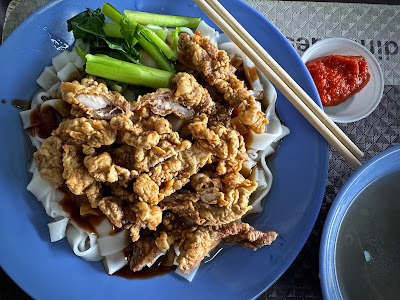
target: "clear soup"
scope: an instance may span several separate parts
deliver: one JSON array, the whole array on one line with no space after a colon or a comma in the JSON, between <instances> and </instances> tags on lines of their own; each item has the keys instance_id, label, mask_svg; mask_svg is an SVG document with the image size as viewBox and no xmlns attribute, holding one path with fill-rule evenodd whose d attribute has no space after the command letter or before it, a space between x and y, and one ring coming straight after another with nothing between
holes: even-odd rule
<instances>
[{"instance_id":1,"label":"clear soup","mask_svg":"<svg viewBox=\"0 0 400 300\"><path fill-rule=\"evenodd\" d=\"M400 171L396 171L378 179L370 184L358 194L346 213L340 227L336 247L336 270L340 291L343 299L400 299Z\"/></svg>"}]
</instances>

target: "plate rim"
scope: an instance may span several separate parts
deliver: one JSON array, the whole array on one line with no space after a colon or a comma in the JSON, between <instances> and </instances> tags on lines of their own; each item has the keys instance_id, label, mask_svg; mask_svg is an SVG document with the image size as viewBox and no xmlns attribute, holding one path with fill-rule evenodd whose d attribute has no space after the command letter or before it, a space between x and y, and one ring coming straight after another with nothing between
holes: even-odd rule
<instances>
[{"instance_id":1,"label":"plate rim","mask_svg":"<svg viewBox=\"0 0 400 300\"><path fill-rule=\"evenodd\" d=\"M277 278L252 298L256 298L260 295L278 280L287 269L293 262L303 247L310 234L313 227L317 219L323 199L324 194L326 185L320 187L318 207L319 208L314 210L312 222L308 222L301 239L300 238L301 242L296 245L294 252L296 252L292 259L287 261L282 270ZM60 2L67 2L63 0L53 0L38 9L34 12L19 25L7 38L1 46L8 45L18 35L20 31L23 31L26 26L38 14L40 14L51 6L58 4ZM263 23L268 23L274 31L278 31L281 39L289 46L288 49L301 60L301 59L295 50L292 46L289 41L286 40L282 34L270 21L254 8L250 6L250 5L239 0L235 0L238 4L246 7L250 12L259 16L263 21ZM325 145L324 148L326 149L324 159L325 164L324 169L324 174L325 180L327 176L328 164L329 160L328 159L329 153L327 144L324 140ZM318 96L317 103L321 108L321 104ZM15 282L18 282L13 277L9 275ZM4 271L8 274L7 270L3 268ZM18 285L23 289L19 283ZM301 67L306 68L304 65ZM312 80L310 76L310 80ZM314 92L316 93L316 89Z\"/></svg>"}]
</instances>

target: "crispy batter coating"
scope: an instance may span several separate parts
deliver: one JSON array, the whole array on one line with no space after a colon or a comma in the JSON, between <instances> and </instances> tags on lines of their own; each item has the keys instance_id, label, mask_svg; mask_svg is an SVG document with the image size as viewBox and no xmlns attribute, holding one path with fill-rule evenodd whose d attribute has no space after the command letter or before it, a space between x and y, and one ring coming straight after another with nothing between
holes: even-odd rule
<instances>
[{"instance_id":1,"label":"crispy batter coating","mask_svg":"<svg viewBox=\"0 0 400 300\"><path fill-rule=\"evenodd\" d=\"M108 152L104 152L97 156L86 156L84 159L84 164L88 171L91 176L95 178L96 181L113 183L118 181L120 184L125 185L134 177L139 174L134 170L130 171L127 169L114 164L113 164L111 156Z\"/></svg>"},{"instance_id":2,"label":"crispy batter coating","mask_svg":"<svg viewBox=\"0 0 400 300\"><path fill-rule=\"evenodd\" d=\"M62 140L57 137L49 137L43 142L40 150L34 153L34 160L36 164L41 177L49 183L52 188L58 188L64 184L64 179L62 175L63 171L62 158Z\"/></svg>"},{"instance_id":3,"label":"crispy batter coating","mask_svg":"<svg viewBox=\"0 0 400 300\"><path fill-rule=\"evenodd\" d=\"M123 112L129 112L132 108L132 104L125 99L122 95L114 91L109 91L106 85L95 80L90 76L81 80L81 82L76 81L70 82L62 82L61 87L62 97L64 101L72 105L71 114L76 117L83 117L99 119L110 119L114 116Z\"/></svg>"},{"instance_id":4,"label":"crispy batter coating","mask_svg":"<svg viewBox=\"0 0 400 300\"><path fill-rule=\"evenodd\" d=\"M178 48L182 52L185 59L195 70L199 71L206 80L208 84L215 87L223 96L225 101L232 107L238 109L238 119L256 133L264 133L266 121L265 115L261 110L261 105L244 85L244 82L239 80L234 73L235 69L230 63L230 59L225 51L220 50L205 37L201 36L197 31L192 37L186 33L180 34Z\"/></svg>"},{"instance_id":5,"label":"crispy batter coating","mask_svg":"<svg viewBox=\"0 0 400 300\"><path fill-rule=\"evenodd\" d=\"M180 191L173 194L161 202L160 205L163 210L169 210L199 225L220 225L229 223L241 218L252 208L249 204L249 198L251 194L257 187L257 183L244 178L240 173L229 173L222 178L217 184L212 183L211 187L195 192L185 191ZM209 182L212 182L210 178Z\"/></svg>"},{"instance_id":6,"label":"crispy batter coating","mask_svg":"<svg viewBox=\"0 0 400 300\"><path fill-rule=\"evenodd\" d=\"M183 232L179 247L180 253L177 259L180 269L183 273L187 274L196 267L211 250L222 240L229 242L237 242L242 244L242 246L251 248L254 250L265 245L269 245L277 238L277 233L273 232L263 232L255 229L246 223L238 223L234 222L232 223L214 227L212 226L193 226Z\"/></svg>"},{"instance_id":7,"label":"crispy batter coating","mask_svg":"<svg viewBox=\"0 0 400 300\"><path fill-rule=\"evenodd\" d=\"M211 153L202 149L195 144L186 150L179 153L175 156L157 165L148 174L141 174L134 184L133 187L134 192L138 195L140 200L152 204L157 204L165 197L170 195L181 188L190 181L191 176L198 172L198 170L211 161ZM151 186L151 192L147 189Z\"/></svg>"},{"instance_id":8,"label":"crispy batter coating","mask_svg":"<svg viewBox=\"0 0 400 300\"><path fill-rule=\"evenodd\" d=\"M102 197L101 192L101 184L96 181L89 173L84 165L83 158L80 147L75 145L63 145L62 147L64 151L62 160L63 166L63 171L62 175L65 180L66 185L73 194L77 195L81 195L86 194L92 207L97 207L99 199Z\"/></svg>"},{"instance_id":9,"label":"crispy batter coating","mask_svg":"<svg viewBox=\"0 0 400 300\"><path fill-rule=\"evenodd\" d=\"M244 178L239 172L247 155L243 136L234 127L228 110L222 105L213 101L207 89L200 85L192 74L179 73L173 76L171 89L159 89L155 92L144 95L132 104L119 94L108 90L106 86L90 77L81 81L62 84L63 100L72 105L71 113L75 118L65 119L45 142L34 157L41 176L53 187L65 186L76 195L86 195L93 208L98 207L115 227L130 231L132 253L129 264L133 271L138 271L164 253L173 253L171 246L179 243L180 254L177 260L181 271L188 274L221 240L240 243L244 246L255 249L272 242L276 237L275 233L261 232L244 223L233 223L250 211L249 198L258 183ZM179 43L181 52L190 56L189 63L204 77L208 84L223 94L225 101L238 110L240 121L254 131L261 132L265 123L259 104L234 74L235 69L224 51L220 51L207 39L197 34L191 38L182 33ZM189 181L191 186L182 189Z\"/></svg>"},{"instance_id":10,"label":"crispy batter coating","mask_svg":"<svg viewBox=\"0 0 400 300\"><path fill-rule=\"evenodd\" d=\"M193 117L197 114L203 112L211 113L215 107L215 103L211 98L207 90L199 84L191 74L181 72L174 75L172 80L173 90L162 88L153 93L150 93L138 98L138 100L135 104L135 111L139 111L145 107L149 109L155 115L165 116L172 113L181 118L185 119L189 119Z\"/></svg>"},{"instance_id":11,"label":"crispy batter coating","mask_svg":"<svg viewBox=\"0 0 400 300\"><path fill-rule=\"evenodd\" d=\"M121 199L115 196L108 196L102 198L99 202L99 207L101 210L108 218L112 224L119 228L131 229L131 237L134 243L139 239L139 232L141 228L148 228L151 230L156 230L157 226L162 222L162 212L159 206L151 205L144 202L126 203Z\"/></svg>"},{"instance_id":12,"label":"crispy batter coating","mask_svg":"<svg viewBox=\"0 0 400 300\"><path fill-rule=\"evenodd\" d=\"M60 123L58 128L53 131L52 135L60 137L65 144L71 144L82 145L84 144L88 146L97 148L106 145L110 145L114 143L116 139L117 131L110 126L107 121L103 120L99 120L87 119L83 117L82 118L68 119Z\"/></svg>"},{"instance_id":13,"label":"crispy batter coating","mask_svg":"<svg viewBox=\"0 0 400 300\"><path fill-rule=\"evenodd\" d=\"M216 155L224 165L224 169L218 168L216 169L221 175L227 172L235 172L240 171L242 164L247 158L247 154L244 139L240 133L234 129L223 125L219 122L208 122L208 117L204 114L202 114L197 118L188 126L194 138L198 141L196 143L202 148Z\"/></svg>"}]
</instances>

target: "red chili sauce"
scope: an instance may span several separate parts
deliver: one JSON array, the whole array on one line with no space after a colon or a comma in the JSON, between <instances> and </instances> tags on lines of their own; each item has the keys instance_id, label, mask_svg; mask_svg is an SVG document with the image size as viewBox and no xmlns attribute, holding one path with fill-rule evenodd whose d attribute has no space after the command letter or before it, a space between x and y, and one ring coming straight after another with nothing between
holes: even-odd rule
<instances>
[{"instance_id":1,"label":"red chili sauce","mask_svg":"<svg viewBox=\"0 0 400 300\"><path fill-rule=\"evenodd\" d=\"M323 106L335 106L345 101L352 96L357 93L368 83L370 76L368 69L368 65L363 56L349 56L331 55L329 56L321 57L306 63L306 65L313 79L318 91Z\"/></svg>"}]
</instances>

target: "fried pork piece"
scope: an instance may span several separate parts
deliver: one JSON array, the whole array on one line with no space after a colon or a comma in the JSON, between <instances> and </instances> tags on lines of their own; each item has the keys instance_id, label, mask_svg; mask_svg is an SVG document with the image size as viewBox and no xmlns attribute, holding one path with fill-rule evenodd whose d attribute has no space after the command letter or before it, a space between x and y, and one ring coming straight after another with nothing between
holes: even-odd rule
<instances>
[{"instance_id":1,"label":"fried pork piece","mask_svg":"<svg viewBox=\"0 0 400 300\"><path fill-rule=\"evenodd\" d=\"M162 212L160 207L142 202L138 201L134 203L124 203L120 198L113 196L108 196L102 198L99 202L99 207L108 218L112 224L119 228L130 229L131 238L133 242L137 241L140 236L139 232L141 228L148 228L151 230L155 230L162 220Z\"/></svg>"},{"instance_id":2,"label":"fried pork piece","mask_svg":"<svg viewBox=\"0 0 400 300\"><path fill-rule=\"evenodd\" d=\"M182 238L179 245L180 254L177 259L180 269L183 273L187 274L196 267L213 248L218 245L221 240L228 242L236 242L247 248L251 248L255 250L265 245L270 245L276 238L278 234L274 232L263 232L255 229L247 223L241 223L233 222L233 223L217 226L194 226L186 230L182 234Z\"/></svg>"},{"instance_id":3,"label":"fried pork piece","mask_svg":"<svg viewBox=\"0 0 400 300\"><path fill-rule=\"evenodd\" d=\"M178 47L185 62L201 73L206 80L208 84L215 87L223 96L225 101L229 103L230 106L238 109L238 119L256 133L264 133L266 121L265 115L261 110L261 105L245 86L244 82L239 80L234 73L235 69L230 63L230 59L225 51L220 50L205 37L196 32L192 37L186 33L180 34Z\"/></svg>"},{"instance_id":4,"label":"fried pork piece","mask_svg":"<svg viewBox=\"0 0 400 300\"><path fill-rule=\"evenodd\" d=\"M64 121L60 123L57 129L53 131L52 135L60 137L64 143L69 144L84 145L89 147L93 147L97 148L103 145L110 145L114 143L116 139L117 134L117 130L112 128L107 121L103 120L99 120L87 119L83 117L81 118L69 119Z\"/></svg>"},{"instance_id":5,"label":"fried pork piece","mask_svg":"<svg viewBox=\"0 0 400 300\"><path fill-rule=\"evenodd\" d=\"M102 196L102 190L101 183L97 182L89 173L84 164L84 159L80 147L75 145L63 145L62 147L64 151L62 161L63 167L63 171L62 175L65 180L66 185L73 194L77 195L81 195L86 194L90 203L93 208L97 207L98 203Z\"/></svg>"},{"instance_id":6,"label":"fried pork piece","mask_svg":"<svg viewBox=\"0 0 400 300\"><path fill-rule=\"evenodd\" d=\"M39 172L42 179L46 180L52 188L58 188L64 184L64 179L62 175L63 171L62 158L62 140L57 137L49 137L43 142L40 150L34 153L34 160Z\"/></svg>"},{"instance_id":7,"label":"fried pork piece","mask_svg":"<svg viewBox=\"0 0 400 300\"><path fill-rule=\"evenodd\" d=\"M167 196L182 188L185 184L189 182L191 176L198 172L198 170L211 161L212 153L201 148L197 144L193 144L191 147L179 153L175 156L157 165L147 174L141 174L133 185L133 190L138 195L140 200L151 204L155 205Z\"/></svg>"},{"instance_id":8,"label":"fried pork piece","mask_svg":"<svg viewBox=\"0 0 400 300\"><path fill-rule=\"evenodd\" d=\"M174 240L169 237L166 232L161 232L159 236L156 238L149 237L145 238L141 238L136 242L132 246L132 253L131 258L129 262L130 269L135 272L142 270L146 266L150 263L154 263L155 260L159 255L164 253L169 250L170 246L173 244Z\"/></svg>"},{"instance_id":9,"label":"fried pork piece","mask_svg":"<svg viewBox=\"0 0 400 300\"><path fill-rule=\"evenodd\" d=\"M94 177L96 181L103 182L108 182L112 183L118 181L122 185L126 186L129 181L138 176L138 172L134 170L131 171L127 169L120 166L113 164L111 156L108 152L104 152L96 156L86 156L84 159L84 164L88 171L90 175Z\"/></svg>"},{"instance_id":10,"label":"fried pork piece","mask_svg":"<svg viewBox=\"0 0 400 300\"><path fill-rule=\"evenodd\" d=\"M216 121L212 122L208 122L209 120L205 114L202 114L189 125L189 129L195 139L197 144L202 148L216 155L220 160L219 164L217 167L217 172L222 175L228 172L236 172L240 171L242 164L247 158L247 154L243 136L232 127L233 126L228 127Z\"/></svg>"},{"instance_id":11,"label":"fried pork piece","mask_svg":"<svg viewBox=\"0 0 400 300\"><path fill-rule=\"evenodd\" d=\"M145 107L146 107L154 114L164 116L173 113L180 118L185 119L190 119L200 112L205 112L210 113L214 108L215 104L212 100L207 90L201 86L191 74L181 72L174 75L172 80L173 90L162 88L153 93L150 93L138 98L138 100L135 104L135 110L138 111Z\"/></svg>"},{"instance_id":12,"label":"fried pork piece","mask_svg":"<svg viewBox=\"0 0 400 300\"><path fill-rule=\"evenodd\" d=\"M122 95L117 92L108 90L107 86L94 80L93 77L89 76L90 77L82 79L80 83L78 81L68 82L63 82L61 85L62 96L63 100L72 105L71 114L76 117L84 117L98 119L109 119L123 112L127 112L132 110L132 104L125 99Z\"/></svg>"},{"instance_id":13,"label":"fried pork piece","mask_svg":"<svg viewBox=\"0 0 400 300\"><path fill-rule=\"evenodd\" d=\"M147 120L133 124L133 123L127 114L123 114L111 120L111 126L122 131L122 138L128 145L123 145L113 151L112 155L119 164L129 169L133 169L140 173L147 172L153 167L165 160L187 149L191 146L190 142L179 137L178 133L173 131L170 123L166 119L152 116Z\"/></svg>"},{"instance_id":14,"label":"fried pork piece","mask_svg":"<svg viewBox=\"0 0 400 300\"><path fill-rule=\"evenodd\" d=\"M194 180L194 185L196 188L196 192L186 191L178 191L163 200L160 204L161 210L170 210L180 216L199 225L218 225L230 223L242 217L252 208L249 204L249 198L251 194L257 187L257 183L244 178L240 173L230 173L219 179L212 179L205 174L199 175Z\"/></svg>"}]
</instances>

